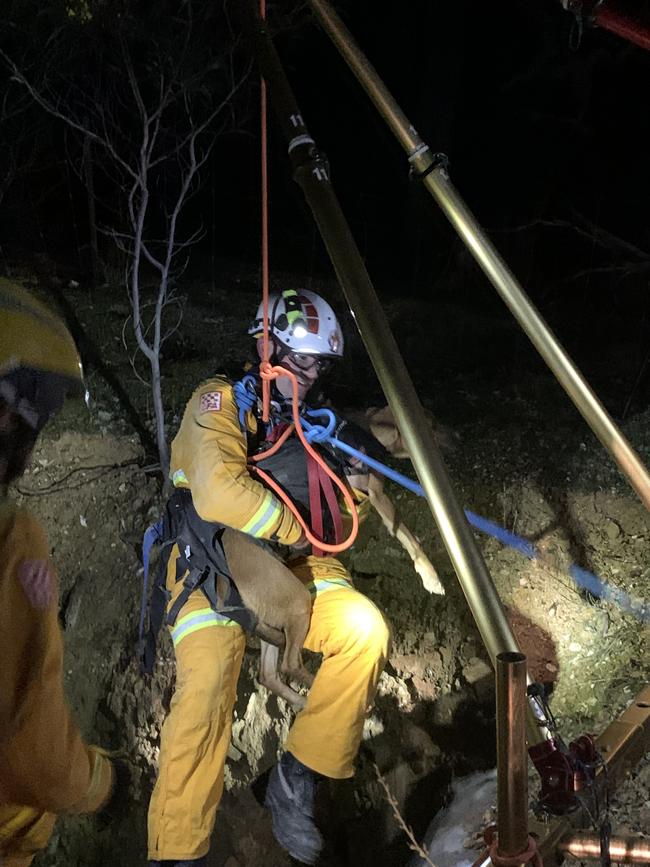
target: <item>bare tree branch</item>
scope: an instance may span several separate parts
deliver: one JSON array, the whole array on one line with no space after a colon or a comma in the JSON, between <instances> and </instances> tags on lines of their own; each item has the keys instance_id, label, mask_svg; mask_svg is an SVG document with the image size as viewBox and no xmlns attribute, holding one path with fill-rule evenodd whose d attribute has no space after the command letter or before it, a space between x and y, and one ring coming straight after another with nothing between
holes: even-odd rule
<instances>
[{"instance_id":1,"label":"bare tree branch","mask_svg":"<svg viewBox=\"0 0 650 867\"><path fill-rule=\"evenodd\" d=\"M596 243L605 249L618 251L639 260L650 262L650 253L641 249L628 241L579 215L576 215L576 222L562 219L540 219L501 231L512 233L517 233L540 227L558 228L570 230L578 235Z\"/></svg>"},{"instance_id":2,"label":"bare tree branch","mask_svg":"<svg viewBox=\"0 0 650 867\"><path fill-rule=\"evenodd\" d=\"M86 69L95 62L90 50L83 65L57 30L47 42L50 55L39 58L37 77L0 50L0 59L31 101L81 137L88 155L90 144L102 149L106 158L101 161L102 182L110 180L111 188L119 190L119 208L114 201L107 205L122 223L102 230L127 257L126 281L131 307L131 324L137 351L147 359L161 468L169 467L161 382L161 345L180 329L183 308L173 286L176 275L186 267L188 251L203 235L203 227L193 228L181 236L181 219L200 182L200 173L212 153L215 138L228 126L227 110L251 72L250 60L238 76L233 57L237 39L224 27L225 49L215 55L213 44L199 37L201 22L196 19L192 0L180 5L181 15L153 35L143 29L143 20L134 11L132 19L122 18L112 28L99 26L94 30L101 59L101 81ZM71 67L76 73L67 77L57 62L65 50L75 61ZM203 22L214 23L214 6L203 4ZM89 191L89 213L94 210L95 190ZM95 189L96 182L81 171L81 179ZM147 281L150 268L154 271L153 287ZM140 378L134 356L131 361L135 375Z\"/></svg>"},{"instance_id":3,"label":"bare tree branch","mask_svg":"<svg viewBox=\"0 0 650 867\"><path fill-rule=\"evenodd\" d=\"M0 57L12 71L12 80L23 86L37 104L44 110L81 134L90 138L106 149L110 155L121 168L135 179L135 174L132 168L121 157L115 150L109 138L98 134L74 118L58 109L56 105L49 100L25 77L12 60L1 48Z\"/></svg>"}]
</instances>

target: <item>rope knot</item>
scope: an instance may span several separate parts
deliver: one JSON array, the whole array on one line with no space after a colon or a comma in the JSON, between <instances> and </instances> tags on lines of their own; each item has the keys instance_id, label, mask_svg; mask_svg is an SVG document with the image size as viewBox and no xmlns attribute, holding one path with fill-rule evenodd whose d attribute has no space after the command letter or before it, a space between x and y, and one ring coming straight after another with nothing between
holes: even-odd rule
<instances>
[{"instance_id":1,"label":"rope knot","mask_svg":"<svg viewBox=\"0 0 650 867\"><path fill-rule=\"evenodd\" d=\"M305 431L305 436L308 442L313 443L321 443L329 438L329 429L321 425L314 425L310 427L310 429Z\"/></svg>"},{"instance_id":2,"label":"rope knot","mask_svg":"<svg viewBox=\"0 0 650 867\"><path fill-rule=\"evenodd\" d=\"M279 374L278 370L272 365L270 361L265 360L260 363L259 368L260 375L262 379L267 380L271 380L277 378Z\"/></svg>"}]
</instances>

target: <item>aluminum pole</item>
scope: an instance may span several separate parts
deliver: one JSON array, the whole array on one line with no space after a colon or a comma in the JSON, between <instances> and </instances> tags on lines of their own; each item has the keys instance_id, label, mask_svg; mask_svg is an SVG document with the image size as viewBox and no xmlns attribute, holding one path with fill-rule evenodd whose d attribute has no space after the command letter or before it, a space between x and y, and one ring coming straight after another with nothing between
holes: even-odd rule
<instances>
[{"instance_id":1,"label":"aluminum pole","mask_svg":"<svg viewBox=\"0 0 650 867\"><path fill-rule=\"evenodd\" d=\"M388 402L399 421L404 439L427 500L487 650L494 665L498 653L519 651L491 577L458 501L416 391L330 181L327 161L311 137L268 33L252 2L250 15L255 24L252 34L260 67L269 87L273 105L286 139L295 177L312 211L330 258ZM541 724L535 703L531 702L527 718L529 744L534 745L546 739L547 733Z\"/></svg>"},{"instance_id":2,"label":"aluminum pole","mask_svg":"<svg viewBox=\"0 0 650 867\"><path fill-rule=\"evenodd\" d=\"M308 0L317 18L406 152L411 166L440 206L448 219L531 341L604 447L608 450L646 507L650 510L650 475L639 457L610 416L537 310L451 182L440 155L433 153L411 124L351 35L338 15L327 0Z\"/></svg>"}]
</instances>

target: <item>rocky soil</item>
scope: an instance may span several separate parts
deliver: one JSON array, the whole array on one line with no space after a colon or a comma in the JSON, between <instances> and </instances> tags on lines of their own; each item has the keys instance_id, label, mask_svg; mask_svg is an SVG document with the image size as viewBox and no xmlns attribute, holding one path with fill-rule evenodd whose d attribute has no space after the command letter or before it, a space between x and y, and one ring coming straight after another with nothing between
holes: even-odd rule
<instances>
[{"instance_id":1,"label":"rocky soil","mask_svg":"<svg viewBox=\"0 0 650 867\"><path fill-rule=\"evenodd\" d=\"M425 403L447 428L452 447L444 455L462 504L534 542L546 555L535 563L479 534L477 539L534 675L552 688L552 706L567 739L585 731L599 731L625 707L649 677L648 624L579 590L566 571L573 561L639 599L650 599L650 531L646 512L554 382L536 368L522 379L497 372L487 378L471 361L455 376L441 348L433 350L438 380L412 340L403 344ZM145 812L156 768L159 729L172 692L174 669L170 643L163 639L154 678L141 677L135 659L142 571L138 548L142 532L159 514L160 497L155 468L108 379L120 383L146 427L149 423L149 398L138 377L146 371L141 361L131 368L121 341L128 309L120 294L81 289L62 289L86 338L106 367L89 366L92 409L71 405L44 436L16 495L45 522L62 586L61 619L66 641L66 687L77 719L88 739L125 753L135 770L130 802L117 818L64 818L38 867L89 867L145 864ZM394 626L394 645L366 731L356 779L324 792L322 810L331 844L325 860L333 865L405 865L410 854L375 774L376 763L418 837L445 800L451 778L494 766L493 679L484 649L426 504L391 486L404 522L420 537L447 590L445 597L427 595L405 554L373 515L346 559L357 586L381 606ZM271 837L267 819L250 786L271 766L292 718L286 705L255 682L259 654L252 640L242 670L224 798L209 864L230 867L273 867L289 863ZM224 288L205 287L188 300L182 334L167 347L164 384L170 434L194 385L216 368L235 373L246 353L241 327L254 308L257 290L251 276L239 269ZM349 359L330 390L338 407L368 405L380 399L359 344L351 334ZM649 831L650 762L644 761L613 803L614 827L635 832ZM650 457L650 414L629 418L624 430L647 463ZM390 307L398 336L405 320L418 327L407 304Z\"/></svg>"}]
</instances>

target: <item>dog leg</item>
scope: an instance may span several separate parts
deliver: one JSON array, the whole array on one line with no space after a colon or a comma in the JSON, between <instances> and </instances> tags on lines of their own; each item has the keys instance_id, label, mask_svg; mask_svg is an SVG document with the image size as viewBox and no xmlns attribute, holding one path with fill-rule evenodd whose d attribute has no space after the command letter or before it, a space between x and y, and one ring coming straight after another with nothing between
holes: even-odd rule
<instances>
[{"instance_id":1,"label":"dog leg","mask_svg":"<svg viewBox=\"0 0 650 867\"><path fill-rule=\"evenodd\" d=\"M261 638L260 649L260 658L259 683L288 702L297 710L303 709L306 698L294 690L280 678L278 671L279 667L279 651L286 646L286 640L283 632L262 622L258 622L255 632Z\"/></svg>"},{"instance_id":2,"label":"dog leg","mask_svg":"<svg viewBox=\"0 0 650 867\"><path fill-rule=\"evenodd\" d=\"M433 565L424 552L419 542L411 532L397 517L394 505L383 489L383 480L372 472L369 477L368 491L370 502L381 518L389 533L397 539L412 559L414 567L421 579L424 587L428 592L438 595L445 595L445 590Z\"/></svg>"},{"instance_id":3,"label":"dog leg","mask_svg":"<svg viewBox=\"0 0 650 867\"><path fill-rule=\"evenodd\" d=\"M302 657L302 650L309 626L309 619L311 607L311 600L309 600L306 610L295 613L289 616L285 625L285 647L281 667L283 673L309 686L313 683L313 677L304 667Z\"/></svg>"},{"instance_id":4,"label":"dog leg","mask_svg":"<svg viewBox=\"0 0 650 867\"><path fill-rule=\"evenodd\" d=\"M261 641L259 683L288 702L297 711L302 709L306 703L306 698L294 690L280 678L278 672L279 650L277 646Z\"/></svg>"}]
</instances>

